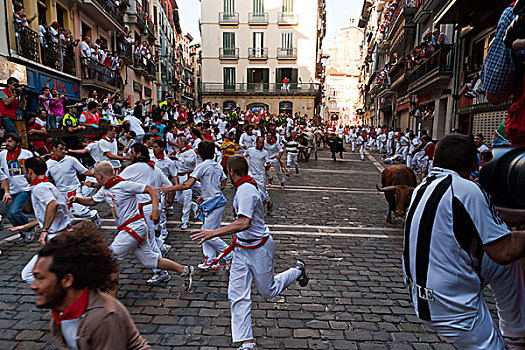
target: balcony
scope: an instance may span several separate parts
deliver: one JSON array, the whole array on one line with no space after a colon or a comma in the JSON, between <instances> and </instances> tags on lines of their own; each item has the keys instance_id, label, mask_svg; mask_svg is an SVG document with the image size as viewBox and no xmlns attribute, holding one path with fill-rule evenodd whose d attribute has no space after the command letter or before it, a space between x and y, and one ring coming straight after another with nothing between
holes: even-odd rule
<instances>
[{"instance_id":1,"label":"balcony","mask_svg":"<svg viewBox=\"0 0 525 350\"><path fill-rule=\"evenodd\" d=\"M414 14L416 13L419 0L404 0L398 2L391 19L387 26L384 33L383 39L387 40L391 38L393 34L397 31L397 29L401 23L411 23L413 26L412 19Z\"/></svg>"},{"instance_id":2,"label":"balcony","mask_svg":"<svg viewBox=\"0 0 525 350\"><path fill-rule=\"evenodd\" d=\"M148 61L143 57L139 55L135 55L133 67L137 74L143 75L146 78L152 80L156 79L156 73L155 66L152 62Z\"/></svg>"},{"instance_id":3,"label":"balcony","mask_svg":"<svg viewBox=\"0 0 525 350\"><path fill-rule=\"evenodd\" d=\"M290 83L288 89L285 88L282 83L266 83L262 82L260 83L236 83L232 84L226 83L202 83L202 87L201 91L204 93L215 94L227 93L232 94L247 94L251 93L271 95L317 95L321 93L321 85L313 83L311 84L305 83L301 84L301 88L298 88L297 83Z\"/></svg>"},{"instance_id":4,"label":"balcony","mask_svg":"<svg viewBox=\"0 0 525 350\"><path fill-rule=\"evenodd\" d=\"M91 85L98 86L97 82L98 83L102 83L111 87L116 88L117 84L117 72L109 68L95 60L88 58L83 59L83 61L86 66L87 74L82 82L83 85Z\"/></svg>"},{"instance_id":5,"label":"balcony","mask_svg":"<svg viewBox=\"0 0 525 350\"><path fill-rule=\"evenodd\" d=\"M390 83L391 81L390 89L394 91L398 90L402 84L405 80L405 76L407 67L407 64L405 60L401 59L393 66L392 67L389 71Z\"/></svg>"},{"instance_id":6,"label":"balcony","mask_svg":"<svg viewBox=\"0 0 525 350\"><path fill-rule=\"evenodd\" d=\"M17 52L19 56L44 65L50 68L72 75L76 75L76 63L73 48L72 48L70 53L67 49L62 57L59 46L54 43L48 43L44 46L40 45L39 37L38 33L28 28L19 31L16 38Z\"/></svg>"},{"instance_id":7,"label":"balcony","mask_svg":"<svg viewBox=\"0 0 525 350\"><path fill-rule=\"evenodd\" d=\"M266 48L249 48L248 51L248 58L252 60L264 60L268 59L268 49Z\"/></svg>"},{"instance_id":8,"label":"balcony","mask_svg":"<svg viewBox=\"0 0 525 350\"><path fill-rule=\"evenodd\" d=\"M138 3L136 5L136 12L138 20L137 23L147 30L147 34L152 38L155 38L155 29L153 24L146 10Z\"/></svg>"},{"instance_id":9,"label":"balcony","mask_svg":"<svg viewBox=\"0 0 525 350\"><path fill-rule=\"evenodd\" d=\"M79 6L81 10L85 12L92 17L99 19L98 23L106 30L113 30L111 31L121 30L124 25L124 19L123 13L118 6L115 5L114 1L110 0L81 0Z\"/></svg>"},{"instance_id":10,"label":"balcony","mask_svg":"<svg viewBox=\"0 0 525 350\"><path fill-rule=\"evenodd\" d=\"M238 25L239 23L239 13L237 12L220 12L219 15L219 24L222 25Z\"/></svg>"},{"instance_id":11,"label":"balcony","mask_svg":"<svg viewBox=\"0 0 525 350\"><path fill-rule=\"evenodd\" d=\"M297 25L298 23L298 15L292 12L279 12L278 17L278 25Z\"/></svg>"},{"instance_id":12,"label":"balcony","mask_svg":"<svg viewBox=\"0 0 525 350\"><path fill-rule=\"evenodd\" d=\"M132 46L129 42L125 40L122 40L117 42L117 51L118 55L123 61L129 65L133 64L133 53Z\"/></svg>"},{"instance_id":13,"label":"balcony","mask_svg":"<svg viewBox=\"0 0 525 350\"><path fill-rule=\"evenodd\" d=\"M268 25L268 19L269 17L267 12L262 13L258 13L250 12L248 17L248 21L249 25L255 26L260 25L264 25L262 26Z\"/></svg>"},{"instance_id":14,"label":"balcony","mask_svg":"<svg viewBox=\"0 0 525 350\"><path fill-rule=\"evenodd\" d=\"M239 48L219 48L219 57L220 59L229 60L235 60L239 59Z\"/></svg>"},{"instance_id":15,"label":"balcony","mask_svg":"<svg viewBox=\"0 0 525 350\"><path fill-rule=\"evenodd\" d=\"M277 58L280 59L291 60L295 60L297 57L297 48L278 48L277 51Z\"/></svg>"},{"instance_id":16,"label":"balcony","mask_svg":"<svg viewBox=\"0 0 525 350\"><path fill-rule=\"evenodd\" d=\"M409 87L409 92L412 92L416 90L421 89L440 80L449 80L452 76L454 60L454 45L445 45L441 47L428 58L412 69L408 71Z\"/></svg>"}]
</instances>

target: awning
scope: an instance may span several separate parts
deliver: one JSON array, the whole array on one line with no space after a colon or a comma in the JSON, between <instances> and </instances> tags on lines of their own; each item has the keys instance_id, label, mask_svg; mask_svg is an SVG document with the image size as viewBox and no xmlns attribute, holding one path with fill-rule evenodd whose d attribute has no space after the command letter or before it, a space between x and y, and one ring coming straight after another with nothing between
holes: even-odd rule
<instances>
[{"instance_id":1,"label":"awning","mask_svg":"<svg viewBox=\"0 0 525 350\"><path fill-rule=\"evenodd\" d=\"M503 11L513 1L475 0L449 0L443 7L439 13L435 16L435 24L457 23L461 28L469 25L474 26L480 26L484 28L497 24L500 16Z\"/></svg>"}]
</instances>

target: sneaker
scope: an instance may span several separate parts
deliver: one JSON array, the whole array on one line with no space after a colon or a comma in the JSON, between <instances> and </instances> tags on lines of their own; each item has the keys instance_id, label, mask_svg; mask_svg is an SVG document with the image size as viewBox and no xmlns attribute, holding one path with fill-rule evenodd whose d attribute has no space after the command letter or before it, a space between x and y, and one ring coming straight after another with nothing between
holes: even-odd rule
<instances>
[{"instance_id":1,"label":"sneaker","mask_svg":"<svg viewBox=\"0 0 525 350\"><path fill-rule=\"evenodd\" d=\"M97 214L92 220L92 221L99 230L102 226L102 223L101 223L99 215Z\"/></svg>"},{"instance_id":2,"label":"sneaker","mask_svg":"<svg viewBox=\"0 0 525 350\"><path fill-rule=\"evenodd\" d=\"M18 238L16 238L13 242L13 243L18 244L24 243L25 241L26 235L21 233L20 233Z\"/></svg>"},{"instance_id":3,"label":"sneaker","mask_svg":"<svg viewBox=\"0 0 525 350\"><path fill-rule=\"evenodd\" d=\"M165 271L164 271L160 273L155 273L151 278L147 280L146 284L150 286L156 285L167 282L171 279L171 276Z\"/></svg>"},{"instance_id":4,"label":"sneaker","mask_svg":"<svg viewBox=\"0 0 525 350\"><path fill-rule=\"evenodd\" d=\"M192 266L185 266L184 269L183 274L182 272L181 276L183 279L183 284L184 290L188 291L191 288L193 280L193 276L195 273L195 268Z\"/></svg>"},{"instance_id":5,"label":"sneaker","mask_svg":"<svg viewBox=\"0 0 525 350\"><path fill-rule=\"evenodd\" d=\"M296 174L299 174L299 170L297 165L295 165L295 168Z\"/></svg>"},{"instance_id":6,"label":"sneaker","mask_svg":"<svg viewBox=\"0 0 525 350\"><path fill-rule=\"evenodd\" d=\"M285 182L281 183L281 188L285 188L285 183L283 183Z\"/></svg>"},{"instance_id":7,"label":"sneaker","mask_svg":"<svg viewBox=\"0 0 525 350\"><path fill-rule=\"evenodd\" d=\"M172 246L167 244L162 244L162 246L160 248L161 252L165 254L166 253L172 248Z\"/></svg>"},{"instance_id":8,"label":"sneaker","mask_svg":"<svg viewBox=\"0 0 525 350\"><path fill-rule=\"evenodd\" d=\"M188 224L190 223L183 223L180 228L183 230L184 230L188 229L190 225Z\"/></svg>"},{"instance_id":9,"label":"sneaker","mask_svg":"<svg viewBox=\"0 0 525 350\"><path fill-rule=\"evenodd\" d=\"M31 232L27 232L27 234L25 236L24 242L27 243L31 243L34 239L34 233L32 230Z\"/></svg>"},{"instance_id":10,"label":"sneaker","mask_svg":"<svg viewBox=\"0 0 525 350\"><path fill-rule=\"evenodd\" d=\"M304 262L300 260L298 260L296 265L296 269L298 269L301 271L301 275L297 278L297 282L298 281L300 286L303 287L307 286L308 282L309 282L309 278L306 271L306 266Z\"/></svg>"},{"instance_id":11,"label":"sneaker","mask_svg":"<svg viewBox=\"0 0 525 350\"><path fill-rule=\"evenodd\" d=\"M199 207L195 202L192 202L192 213L194 218L197 218L198 217Z\"/></svg>"},{"instance_id":12,"label":"sneaker","mask_svg":"<svg viewBox=\"0 0 525 350\"><path fill-rule=\"evenodd\" d=\"M272 202L268 202L267 205L267 213L268 215L272 213L273 209L273 204Z\"/></svg>"},{"instance_id":13,"label":"sneaker","mask_svg":"<svg viewBox=\"0 0 525 350\"><path fill-rule=\"evenodd\" d=\"M292 176L291 175L291 174L287 172L285 175L288 177Z\"/></svg>"},{"instance_id":14,"label":"sneaker","mask_svg":"<svg viewBox=\"0 0 525 350\"><path fill-rule=\"evenodd\" d=\"M198 268L202 270L207 270L213 267L211 266L213 265L208 265L207 262L203 262L203 263L198 264Z\"/></svg>"},{"instance_id":15,"label":"sneaker","mask_svg":"<svg viewBox=\"0 0 525 350\"><path fill-rule=\"evenodd\" d=\"M240 350L251 350L256 349L256 347L255 343L244 343L237 349Z\"/></svg>"}]
</instances>

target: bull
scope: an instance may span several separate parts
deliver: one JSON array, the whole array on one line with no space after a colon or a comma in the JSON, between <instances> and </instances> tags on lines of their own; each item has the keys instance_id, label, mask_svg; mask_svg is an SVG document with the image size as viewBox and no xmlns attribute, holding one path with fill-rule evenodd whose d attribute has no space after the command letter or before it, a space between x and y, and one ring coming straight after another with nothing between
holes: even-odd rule
<instances>
[{"instance_id":1,"label":"bull","mask_svg":"<svg viewBox=\"0 0 525 350\"><path fill-rule=\"evenodd\" d=\"M381 178L382 186L381 188L376 185L377 190L384 193L389 206L388 213L386 220L388 223L392 223L392 212L394 212L397 217L404 217L410 202L411 196L417 184L417 180L413 170L403 165L394 165L383 170Z\"/></svg>"}]
</instances>

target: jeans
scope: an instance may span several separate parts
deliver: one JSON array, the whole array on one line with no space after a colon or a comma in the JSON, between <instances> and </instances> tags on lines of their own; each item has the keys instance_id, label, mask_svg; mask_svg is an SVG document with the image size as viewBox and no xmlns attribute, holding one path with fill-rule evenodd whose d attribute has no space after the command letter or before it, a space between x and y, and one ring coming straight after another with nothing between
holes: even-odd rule
<instances>
[{"instance_id":1,"label":"jeans","mask_svg":"<svg viewBox=\"0 0 525 350\"><path fill-rule=\"evenodd\" d=\"M5 129L6 133L14 133L18 135L19 135L19 133L15 125L14 124L13 119L12 119L8 117L2 117L0 118L3 128Z\"/></svg>"},{"instance_id":2,"label":"jeans","mask_svg":"<svg viewBox=\"0 0 525 350\"><path fill-rule=\"evenodd\" d=\"M55 129L57 128L56 123L56 117L51 114L47 114L46 117L46 126L47 130L51 129Z\"/></svg>"},{"instance_id":3,"label":"jeans","mask_svg":"<svg viewBox=\"0 0 525 350\"><path fill-rule=\"evenodd\" d=\"M12 194L12 202L6 205L7 213L7 217L10 223L14 226L26 225L29 221L28 219L22 211L22 209L29 198L30 194L30 190L26 192L20 192L16 194ZM21 232L22 235L25 235L25 232Z\"/></svg>"},{"instance_id":4,"label":"jeans","mask_svg":"<svg viewBox=\"0 0 525 350\"><path fill-rule=\"evenodd\" d=\"M498 134L496 134L493 141L492 142L493 147L500 147L511 146L511 144L509 141L502 137Z\"/></svg>"}]
</instances>

